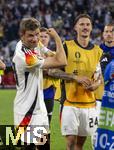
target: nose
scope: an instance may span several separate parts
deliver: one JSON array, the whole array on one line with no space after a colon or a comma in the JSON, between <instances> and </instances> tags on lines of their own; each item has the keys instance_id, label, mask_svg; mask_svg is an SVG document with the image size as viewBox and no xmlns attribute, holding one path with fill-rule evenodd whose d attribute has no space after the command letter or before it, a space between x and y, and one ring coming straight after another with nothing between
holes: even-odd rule
<instances>
[{"instance_id":1,"label":"nose","mask_svg":"<svg viewBox=\"0 0 114 150\"><path fill-rule=\"evenodd\" d=\"M107 35L109 37L113 36L112 35L112 33L108 32Z\"/></svg>"},{"instance_id":2,"label":"nose","mask_svg":"<svg viewBox=\"0 0 114 150\"><path fill-rule=\"evenodd\" d=\"M90 27L86 24L85 23L84 28L88 29L86 28L88 28Z\"/></svg>"}]
</instances>

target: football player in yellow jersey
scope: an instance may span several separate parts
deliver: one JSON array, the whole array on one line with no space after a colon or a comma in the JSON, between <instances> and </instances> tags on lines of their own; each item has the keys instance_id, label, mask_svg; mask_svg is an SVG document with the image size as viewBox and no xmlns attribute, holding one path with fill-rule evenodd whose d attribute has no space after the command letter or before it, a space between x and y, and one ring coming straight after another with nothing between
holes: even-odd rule
<instances>
[{"instance_id":1,"label":"football player in yellow jersey","mask_svg":"<svg viewBox=\"0 0 114 150\"><path fill-rule=\"evenodd\" d=\"M39 38L41 39L38 41L38 47L40 47L41 48L41 52L44 57L51 57L55 55L55 52L51 50L50 51L47 47L49 43L50 39L50 35L48 33L48 29L47 29L43 27L40 29L41 33ZM44 50L42 52L42 49L44 49L44 46L45 48L45 52Z\"/></svg>"},{"instance_id":2,"label":"football player in yellow jersey","mask_svg":"<svg viewBox=\"0 0 114 150\"><path fill-rule=\"evenodd\" d=\"M54 103L54 99L59 99L60 97L60 81L56 75L55 73L59 71L58 69L45 69L44 72L43 86L44 88L44 98L46 106L48 112L49 124L51 121L52 114ZM50 40L50 35L47 33L47 29L43 27L40 30L40 41L44 46L48 48ZM51 50L48 50L47 53L44 54L44 57L51 57L56 54L55 53L55 52Z\"/></svg>"},{"instance_id":3,"label":"football player in yellow jersey","mask_svg":"<svg viewBox=\"0 0 114 150\"><path fill-rule=\"evenodd\" d=\"M59 70L57 69L44 69L43 74L43 86L44 100L46 107L48 115L49 123L50 126L53 111L54 103L54 99L56 91L58 91L56 85L57 82L60 90L60 84L59 79L55 79L53 74L53 77L52 74L53 70L55 73L55 70ZM50 35L48 33L46 28L42 27L41 29L40 27L40 42L47 48L48 48L50 40ZM47 53L44 53L43 56L46 57L51 57L55 55L55 52L48 49ZM48 145L49 143L48 147L49 145L48 149L50 149L49 146L50 148L49 144L50 146L50 134L48 134L48 142L49 140ZM42 146L38 147L41 148L41 147ZM46 148L47 150L47 147Z\"/></svg>"},{"instance_id":4,"label":"football player in yellow jersey","mask_svg":"<svg viewBox=\"0 0 114 150\"><path fill-rule=\"evenodd\" d=\"M48 73L49 69L45 69L43 73L44 73L43 83L44 93L44 99L46 106L48 114L49 124L51 121L52 114L54 103L55 87L53 82L53 78L49 77ZM42 44L46 47L50 46L49 45L50 40L50 36L47 32L47 29L42 27L40 30L40 40ZM50 57L56 54L52 51L50 50L48 50L48 51L45 55L44 53L44 57Z\"/></svg>"},{"instance_id":5,"label":"football player in yellow jersey","mask_svg":"<svg viewBox=\"0 0 114 150\"><path fill-rule=\"evenodd\" d=\"M65 41L64 46L66 50L68 64L65 68L66 75L62 73L62 77L66 76L66 79L72 79L68 81L64 80L65 84L63 91L65 91L64 95L65 95L64 107L63 108L61 120L61 129L62 133L66 138L67 146L67 150L82 150L84 144L87 136L91 136L96 130L98 122L97 117L96 100L94 92L99 86L101 83L101 72L99 62L100 58L102 54L102 50L97 45L93 45L90 41L90 37L92 30L92 22L90 17L86 14L81 14L76 18L75 22L74 29L76 32L76 38L73 40Z\"/></svg>"}]
</instances>

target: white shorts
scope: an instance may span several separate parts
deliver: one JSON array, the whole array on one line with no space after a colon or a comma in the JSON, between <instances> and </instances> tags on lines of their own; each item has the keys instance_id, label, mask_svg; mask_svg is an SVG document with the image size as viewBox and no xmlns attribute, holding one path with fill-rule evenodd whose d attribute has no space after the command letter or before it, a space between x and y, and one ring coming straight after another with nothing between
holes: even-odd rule
<instances>
[{"instance_id":1,"label":"white shorts","mask_svg":"<svg viewBox=\"0 0 114 150\"><path fill-rule=\"evenodd\" d=\"M33 114L30 121L28 125L31 126L45 126L49 127L48 117L47 114L40 113L36 114L38 113L34 114ZM14 113L14 125L18 126L18 124L19 126L21 122L25 116L17 113Z\"/></svg>"},{"instance_id":2,"label":"white shorts","mask_svg":"<svg viewBox=\"0 0 114 150\"><path fill-rule=\"evenodd\" d=\"M96 100L96 106L98 114L98 120L99 118L101 106L102 101L101 100L97 101L99 100Z\"/></svg>"},{"instance_id":3,"label":"white shorts","mask_svg":"<svg viewBox=\"0 0 114 150\"><path fill-rule=\"evenodd\" d=\"M98 120L97 116L98 116L96 108L97 107L93 108L78 108L70 106L64 106L63 108L61 122L61 127L62 135L72 135L87 136L91 136L96 130L98 124Z\"/></svg>"}]
</instances>

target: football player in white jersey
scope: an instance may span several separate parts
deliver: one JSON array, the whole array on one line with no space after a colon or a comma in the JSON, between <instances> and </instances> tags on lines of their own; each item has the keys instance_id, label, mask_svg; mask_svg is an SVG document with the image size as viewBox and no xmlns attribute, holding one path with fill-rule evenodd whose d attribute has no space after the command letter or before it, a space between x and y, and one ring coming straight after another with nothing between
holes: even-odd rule
<instances>
[{"instance_id":1,"label":"football player in white jersey","mask_svg":"<svg viewBox=\"0 0 114 150\"><path fill-rule=\"evenodd\" d=\"M40 55L40 51L44 51L44 53L48 51L47 47L42 46L38 46L39 36L38 36L40 32L39 27L40 29L40 25L39 21L34 18L23 18L20 24L20 31L19 29L20 35L20 41L17 43L15 53L13 59L13 63L15 74L17 86L17 91L14 103L14 123L17 127L18 130L20 126L28 127L33 126L41 127L42 125L47 131L49 126L48 121L47 112L45 106L43 98L43 88L42 83L43 79L42 74L42 69L47 68L52 68L56 67L65 66L67 63L66 58L62 44L61 40L59 36L56 31L52 28L48 29L48 34L53 38L54 38L56 45L56 54L52 57L46 57L45 59ZM30 143L32 143L36 144L31 140L30 139Z\"/></svg>"}]
</instances>

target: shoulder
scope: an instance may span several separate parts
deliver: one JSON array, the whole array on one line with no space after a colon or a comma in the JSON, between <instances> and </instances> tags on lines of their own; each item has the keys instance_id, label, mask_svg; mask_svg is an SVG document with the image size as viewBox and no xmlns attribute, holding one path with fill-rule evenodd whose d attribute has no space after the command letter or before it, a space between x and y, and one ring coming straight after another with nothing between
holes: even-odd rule
<instances>
[{"instance_id":1,"label":"shoulder","mask_svg":"<svg viewBox=\"0 0 114 150\"><path fill-rule=\"evenodd\" d=\"M99 53L100 55L101 57L103 53L103 51L100 47L100 46L95 44L94 47L95 51Z\"/></svg>"},{"instance_id":2,"label":"shoulder","mask_svg":"<svg viewBox=\"0 0 114 150\"><path fill-rule=\"evenodd\" d=\"M94 43L94 48L98 50L98 51L102 51L103 53L103 51L99 45L95 44Z\"/></svg>"},{"instance_id":3,"label":"shoulder","mask_svg":"<svg viewBox=\"0 0 114 150\"><path fill-rule=\"evenodd\" d=\"M23 49L22 43L23 42L19 41L16 46L15 51L13 58L13 62L18 63L22 61L23 60L25 60L25 53Z\"/></svg>"},{"instance_id":4,"label":"shoulder","mask_svg":"<svg viewBox=\"0 0 114 150\"><path fill-rule=\"evenodd\" d=\"M22 49L22 41L21 40L17 42L16 46L15 51L18 51Z\"/></svg>"}]
</instances>

